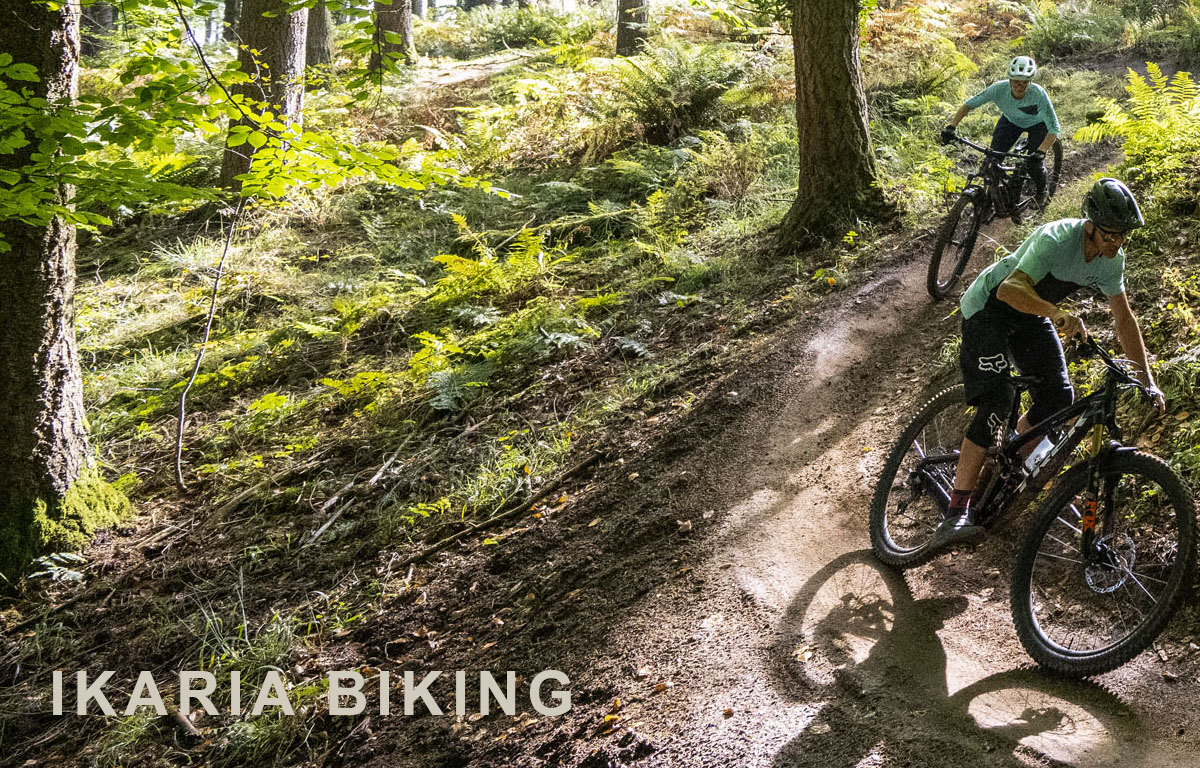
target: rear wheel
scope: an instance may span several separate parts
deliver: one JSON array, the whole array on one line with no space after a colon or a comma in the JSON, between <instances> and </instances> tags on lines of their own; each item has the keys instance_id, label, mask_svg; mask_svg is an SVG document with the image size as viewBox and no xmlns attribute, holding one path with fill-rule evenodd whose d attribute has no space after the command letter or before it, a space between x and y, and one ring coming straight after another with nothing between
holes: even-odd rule
<instances>
[{"instance_id":1,"label":"rear wheel","mask_svg":"<svg viewBox=\"0 0 1200 768\"><path fill-rule=\"evenodd\" d=\"M1018 636L1029 655L1045 668L1074 678L1104 673L1121 666L1147 647L1163 628L1188 585L1195 560L1195 512L1191 496L1179 477L1159 458L1132 451L1111 456L1100 470L1101 507L1093 545L1094 555L1086 561L1082 555L1082 520L1086 502L1088 465L1081 465L1064 475L1039 513L1016 559L1012 581L1012 612Z\"/></svg>"},{"instance_id":2,"label":"rear wheel","mask_svg":"<svg viewBox=\"0 0 1200 768\"><path fill-rule=\"evenodd\" d=\"M935 245L927 276L927 290L934 299L943 299L950 295L960 280L972 253L984 213L979 190L970 188L960 196L944 220Z\"/></svg>"},{"instance_id":3,"label":"rear wheel","mask_svg":"<svg viewBox=\"0 0 1200 768\"><path fill-rule=\"evenodd\" d=\"M940 521L954 484L954 474L961 444L973 415L964 401L964 387L958 385L940 392L922 408L891 450L876 486L870 510L870 536L874 555L887 564L906 567L918 565L933 557L928 545Z\"/></svg>"},{"instance_id":4,"label":"rear wheel","mask_svg":"<svg viewBox=\"0 0 1200 768\"><path fill-rule=\"evenodd\" d=\"M1056 141L1047 155L1046 160L1047 195L1050 199L1056 194L1061 173L1063 158L1063 149L1061 141Z\"/></svg>"}]
</instances>

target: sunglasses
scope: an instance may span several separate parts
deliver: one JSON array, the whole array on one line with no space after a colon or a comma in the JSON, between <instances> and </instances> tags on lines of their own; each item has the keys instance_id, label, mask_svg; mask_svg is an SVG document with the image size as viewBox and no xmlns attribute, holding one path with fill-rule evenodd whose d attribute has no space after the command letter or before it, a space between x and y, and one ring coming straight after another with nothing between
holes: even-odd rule
<instances>
[{"instance_id":1,"label":"sunglasses","mask_svg":"<svg viewBox=\"0 0 1200 768\"><path fill-rule=\"evenodd\" d=\"M1108 230L1096 225L1095 229L1099 234L1101 239L1106 243L1110 244L1123 242L1126 238L1127 233L1124 231L1118 231Z\"/></svg>"}]
</instances>

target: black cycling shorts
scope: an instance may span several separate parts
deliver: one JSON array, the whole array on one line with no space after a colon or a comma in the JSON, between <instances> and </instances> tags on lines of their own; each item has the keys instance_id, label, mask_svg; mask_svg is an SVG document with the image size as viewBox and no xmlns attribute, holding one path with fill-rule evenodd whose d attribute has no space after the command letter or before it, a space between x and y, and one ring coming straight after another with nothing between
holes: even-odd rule
<instances>
[{"instance_id":1,"label":"black cycling shorts","mask_svg":"<svg viewBox=\"0 0 1200 768\"><path fill-rule=\"evenodd\" d=\"M960 360L967 405L978 406L978 413L967 436L977 444L987 446L992 442L989 438L1008 417L1017 391L1010 379L1012 365L1021 375L1038 377L1041 381L1031 389L1033 404L1028 414L1029 423L1036 424L1073 402L1073 393L1061 344L1050 319L1014 311L1003 311L986 308L963 320Z\"/></svg>"}]
</instances>

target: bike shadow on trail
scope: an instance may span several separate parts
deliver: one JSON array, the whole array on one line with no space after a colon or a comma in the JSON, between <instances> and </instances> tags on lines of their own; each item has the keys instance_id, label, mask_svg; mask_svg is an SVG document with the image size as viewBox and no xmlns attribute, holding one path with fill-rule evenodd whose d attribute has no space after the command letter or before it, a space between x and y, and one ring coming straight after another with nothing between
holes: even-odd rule
<instances>
[{"instance_id":1,"label":"bike shadow on trail","mask_svg":"<svg viewBox=\"0 0 1200 768\"><path fill-rule=\"evenodd\" d=\"M986 677L950 695L947 680L947 657L937 633L945 621L967 609L966 597L914 599L904 579L864 550L843 554L812 576L795 597L779 625L769 658L772 680L785 698L818 702L819 712L773 758L774 768L820 768L863 765L930 766L966 765L986 767L1028 765L1029 758L1054 764L1096 766L1127 763L1143 750L1145 737L1137 716L1118 698L1095 683L1058 680L1031 669L1010 670Z\"/></svg>"}]
</instances>

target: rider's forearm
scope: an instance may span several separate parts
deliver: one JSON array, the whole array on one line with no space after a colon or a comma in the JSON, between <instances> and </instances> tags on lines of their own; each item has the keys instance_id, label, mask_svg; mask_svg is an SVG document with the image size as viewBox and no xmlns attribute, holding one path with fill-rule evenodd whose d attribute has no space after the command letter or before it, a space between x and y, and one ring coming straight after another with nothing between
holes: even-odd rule
<instances>
[{"instance_id":1,"label":"rider's forearm","mask_svg":"<svg viewBox=\"0 0 1200 768\"><path fill-rule=\"evenodd\" d=\"M1149 365L1148 356L1136 317L1130 316L1126 318L1114 317L1114 324L1115 332L1124 354L1132 361L1138 369L1140 379L1143 385L1150 387L1156 386Z\"/></svg>"},{"instance_id":2,"label":"rider's forearm","mask_svg":"<svg viewBox=\"0 0 1200 768\"><path fill-rule=\"evenodd\" d=\"M1057 134L1049 133L1038 148L1038 150L1044 153L1049 151L1057 140Z\"/></svg>"},{"instance_id":3,"label":"rider's forearm","mask_svg":"<svg viewBox=\"0 0 1200 768\"><path fill-rule=\"evenodd\" d=\"M966 116L969 112L970 108L964 104L959 109L950 120L949 125L957 126Z\"/></svg>"},{"instance_id":4,"label":"rider's forearm","mask_svg":"<svg viewBox=\"0 0 1200 768\"><path fill-rule=\"evenodd\" d=\"M1055 305L1041 298L1033 288L1019 281L1005 280L997 289L996 298L1023 313L1046 317L1054 321L1066 314Z\"/></svg>"}]
</instances>

